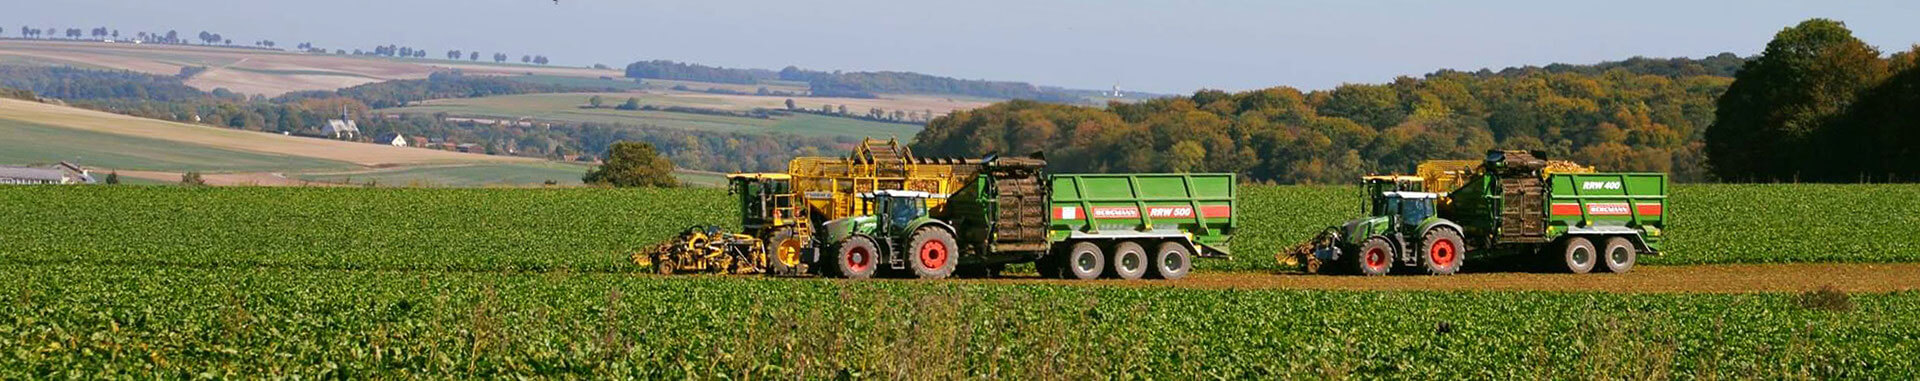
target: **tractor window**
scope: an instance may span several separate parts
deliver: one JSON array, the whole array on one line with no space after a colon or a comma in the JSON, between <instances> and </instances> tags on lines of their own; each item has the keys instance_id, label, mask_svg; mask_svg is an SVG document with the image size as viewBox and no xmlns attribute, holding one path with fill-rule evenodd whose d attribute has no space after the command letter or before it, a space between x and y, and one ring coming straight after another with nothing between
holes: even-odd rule
<instances>
[{"instance_id":1,"label":"tractor window","mask_svg":"<svg viewBox=\"0 0 1920 381\"><path fill-rule=\"evenodd\" d=\"M1406 224L1417 224L1422 222L1433 214L1433 204L1423 199L1401 200L1400 210L1402 222Z\"/></svg>"},{"instance_id":2,"label":"tractor window","mask_svg":"<svg viewBox=\"0 0 1920 381\"><path fill-rule=\"evenodd\" d=\"M887 214L890 219L893 226L904 226L919 215L919 204L912 199L888 199L888 210Z\"/></svg>"}]
</instances>

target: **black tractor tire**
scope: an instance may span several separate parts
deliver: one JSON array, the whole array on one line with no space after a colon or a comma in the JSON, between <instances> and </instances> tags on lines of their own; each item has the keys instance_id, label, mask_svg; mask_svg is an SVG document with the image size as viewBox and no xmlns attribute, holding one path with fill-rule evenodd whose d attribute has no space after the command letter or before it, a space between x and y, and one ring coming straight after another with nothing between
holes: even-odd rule
<instances>
[{"instance_id":1,"label":"black tractor tire","mask_svg":"<svg viewBox=\"0 0 1920 381\"><path fill-rule=\"evenodd\" d=\"M1087 280L1096 279L1102 276L1106 267L1106 256L1103 250L1098 245L1091 242L1080 242L1072 245L1063 259L1064 264L1063 278L1070 279Z\"/></svg>"},{"instance_id":2,"label":"black tractor tire","mask_svg":"<svg viewBox=\"0 0 1920 381\"><path fill-rule=\"evenodd\" d=\"M1184 278L1190 271L1192 255L1187 245L1177 241L1168 241L1160 244L1151 257L1149 276L1153 278L1175 280Z\"/></svg>"},{"instance_id":3,"label":"black tractor tire","mask_svg":"<svg viewBox=\"0 0 1920 381\"><path fill-rule=\"evenodd\" d=\"M1459 233L1450 228L1437 227L1430 230L1425 234L1421 244L1417 249L1422 267L1428 274L1437 275L1448 275L1456 273L1463 267L1466 257L1466 253L1463 240Z\"/></svg>"},{"instance_id":4,"label":"black tractor tire","mask_svg":"<svg viewBox=\"0 0 1920 381\"><path fill-rule=\"evenodd\" d=\"M850 279L867 279L873 277L880 263L877 246L873 240L864 236L853 236L838 245L835 250L833 270L837 276Z\"/></svg>"},{"instance_id":5,"label":"black tractor tire","mask_svg":"<svg viewBox=\"0 0 1920 381\"><path fill-rule=\"evenodd\" d=\"M1147 252L1140 244L1130 241L1125 241L1114 245L1109 262L1111 275L1117 278L1127 280L1137 280L1143 278L1150 268Z\"/></svg>"},{"instance_id":6,"label":"black tractor tire","mask_svg":"<svg viewBox=\"0 0 1920 381\"><path fill-rule=\"evenodd\" d=\"M1623 274L1629 272L1637 261L1637 251L1633 244L1625 237L1612 237L1605 240L1603 247L1601 261L1609 272Z\"/></svg>"},{"instance_id":7,"label":"black tractor tire","mask_svg":"<svg viewBox=\"0 0 1920 381\"><path fill-rule=\"evenodd\" d=\"M1362 243L1357 251L1347 259L1356 275L1375 276L1387 275L1394 266L1396 256L1393 247L1385 238L1373 237Z\"/></svg>"},{"instance_id":8,"label":"black tractor tire","mask_svg":"<svg viewBox=\"0 0 1920 381\"><path fill-rule=\"evenodd\" d=\"M951 276L958 264L958 247L951 233L934 225L921 228L914 232L907 247L900 254L908 256L909 268L914 276L923 279L941 279Z\"/></svg>"},{"instance_id":9,"label":"black tractor tire","mask_svg":"<svg viewBox=\"0 0 1920 381\"><path fill-rule=\"evenodd\" d=\"M1589 273L1594 267L1598 259L1598 254L1590 240L1583 237L1571 237L1566 239L1561 248L1561 257L1564 270L1570 273L1579 274Z\"/></svg>"}]
</instances>

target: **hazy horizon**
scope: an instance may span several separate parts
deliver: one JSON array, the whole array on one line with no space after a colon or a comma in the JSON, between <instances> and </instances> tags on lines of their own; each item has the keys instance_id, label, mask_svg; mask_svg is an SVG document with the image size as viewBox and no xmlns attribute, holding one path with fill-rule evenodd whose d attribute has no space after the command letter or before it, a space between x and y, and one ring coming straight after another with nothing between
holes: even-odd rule
<instances>
[{"instance_id":1,"label":"hazy horizon","mask_svg":"<svg viewBox=\"0 0 1920 381\"><path fill-rule=\"evenodd\" d=\"M1164 93L1182 93L1201 88L1240 90L1286 85L1307 89L1330 88L1344 82L1377 83L1443 69L1472 70L1558 63L1589 63L1634 57L1700 57L1726 52L1749 55L1759 52L1776 31L1808 18L1823 17L1845 21L1857 36L1889 53L1920 42L1920 25L1903 20L1920 12L1920 2L1866 1L1832 4L1781 1L1700 3L1637 1L1570 5L1499 1L1464 4L1397 1L1362 3L1327 1L1276 3L1233 1L1180 4L1146 1L986 1L962 3L902 3L866 0L818 4L758 0L679 3L577 0L433 0L390 2L347 0L324 2L208 0L150 1L71 0L16 4L0 21L5 37L18 37L20 26L90 29L103 26L123 32L177 30L190 37L202 30L223 34L241 45L265 38L287 49L304 41L331 49L364 49L387 44L423 48L434 58L452 50L546 55L558 66L604 64L618 68L635 61L661 59L730 67L777 69L791 65L815 70L908 71L972 79L1022 81L1042 85L1098 89L1110 87Z\"/></svg>"}]
</instances>

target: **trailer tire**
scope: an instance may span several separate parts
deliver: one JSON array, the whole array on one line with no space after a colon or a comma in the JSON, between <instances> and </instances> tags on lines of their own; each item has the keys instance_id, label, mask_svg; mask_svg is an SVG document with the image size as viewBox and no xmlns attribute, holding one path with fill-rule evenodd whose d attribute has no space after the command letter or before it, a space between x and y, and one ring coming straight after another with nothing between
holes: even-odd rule
<instances>
[{"instance_id":1,"label":"trailer tire","mask_svg":"<svg viewBox=\"0 0 1920 381\"><path fill-rule=\"evenodd\" d=\"M1186 244L1176 241L1168 241L1160 244L1152 256L1152 263L1150 269L1149 276L1154 278L1174 280L1181 279L1190 272L1192 256Z\"/></svg>"},{"instance_id":2,"label":"trailer tire","mask_svg":"<svg viewBox=\"0 0 1920 381\"><path fill-rule=\"evenodd\" d=\"M1140 244L1130 241L1124 241L1115 245L1109 262L1113 276L1120 279L1129 280L1137 280L1143 278L1148 271L1149 263L1147 252Z\"/></svg>"},{"instance_id":3,"label":"trailer tire","mask_svg":"<svg viewBox=\"0 0 1920 381\"><path fill-rule=\"evenodd\" d=\"M948 277L953 273L958 263L956 243L952 235L945 230L937 227L929 226L916 230L904 251L909 258L909 268L916 277L924 279L939 279Z\"/></svg>"},{"instance_id":4,"label":"trailer tire","mask_svg":"<svg viewBox=\"0 0 1920 381\"><path fill-rule=\"evenodd\" d=\"M836 247L833 268L838 276L851 279L866 279L872 277L878 267L877 246L871 238L856 235L849 238Z\"/></svg>"},{"instance_id":5,"label":"trailer tire","mask_svg":"<svg viewBox=\"0 0 1920 381\"><path fill-rule=\"evenodd\" d=\"M1624 237L1611 237L1605 241L1603 253L1601 259L1608 271L1621 274L1628 273L1637 261L1637 251L1630 241Z\"/></svg>"},{"instance_id":6,"label":"trailer tire","mask_svg":"<svg viewBox=\"0 0 1920 381\"><path fill-rule=\"evenodd\" d=\"M1103 275L1106 265L1106 256L1100 246L1090 242L1081 242L1073 244L1063 259L1064 265L1063 277L1070 279L1089 280L1098 278Z\"/></svg>"},{"instance_id":7,"label":"trailer tire","mask_svg":"<svg viewBox=\"0 0 1920 381\"><path fill-rule=\"evenodd\" d=\"M1461 269L1466 258L1463 241L1459 233L1444 227L1436 227L1427 232L1418 251L1421 265L1428 274L1439 275L1449 275L1455 273Z\"/></svg>"},{"instance_id":8,"label":"trailer tire","mask_svg":"<svg viewBox=\"0 0 1920 381\"><path fill-rule=\"evenodd\" d=\"M1394 266L1394 251L1392 246L1386 239L1379 237L1372 237L1365 241L1357 252L1350 259L1356 275L1376 276L1388 274Z\"/></svg>"},{"instance_id":9,"label":"trailer tire","mask_svg":"<svg viewBox=\"0 0 1920 381\"><path fill-rule=\"evenodd\" d=\"M1589 273L1594 267L1598 258L1596 251L1591 241L1583 237L1570 237L1562 247L1561 257L1565 270L1571 273L1578 274Z\"/></svg>"}]
</instances>

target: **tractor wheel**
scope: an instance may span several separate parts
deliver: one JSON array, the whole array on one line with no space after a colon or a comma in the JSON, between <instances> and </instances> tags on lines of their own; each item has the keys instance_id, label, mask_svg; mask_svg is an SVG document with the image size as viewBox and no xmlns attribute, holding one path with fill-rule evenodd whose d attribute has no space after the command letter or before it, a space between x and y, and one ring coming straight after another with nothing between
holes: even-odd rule
<instances>
[{"instance_id":1,"label":"tractor wheel","mask_svg":"<svg viewBox=\"0 0 1920 381\"><path fill-rule=\"evenodd\" d=\"M957 257L957 246L951 234L939 227L923 227L914 233L907 248L911 271L916 277L924 279L937 279L949 277L954 271L959 261Z\"/></svg>"},{"instance_id":2,"label":"tractor wheel","mask_svg":"<svg viewBox=\"0 0 1920 381\"><path fill-rule=\"evenodd\" d=\"M1462 237L1458 233L1448 228L1435 228L1426 233L1419 251L1422 266L1429 274L1440 275L1447 275L1455 273L1461 269L1466 258Z\"/></svg>"},{"instance_id":3,"label":"tractor wheel","mask_svg":"<svg viewBox=\"0 0 1920 381\"><path fill-rule=\"evenodd\" d=\"M765 252L767 256L767 267L773 275L801 275L799 270L802 261L801 252L804 242L798 238L792 228L782 228L775 231L765 243Z\"/></svg>"},{"instance_id":4,"label":"tractor wheel","mask_svg":"<svg viewBox=\"0 0 1920 381\"><path fill-rule=\"evenodd\" d=\"M1566 271L1576 274L1584 274L1590 272L1594 267L1598 258L1593 244L1587 239L1583 237L1571 237L1565 241L1562 251L1562 258Z\"/></svg>"},{"instance_id":5,"label":"tractor wheel","mask_svg":"<svg viewBox=\"0 0 1920 381\"><path fill-rule=\"evenodd\" d=\"M1388 274L1393 267L1395 254L1391 245L1385 238L1375 237L1369 239L1360 246L1360 250L1348 259L1353 264L1354 272L1359 275L1376 276Z\"/></svg>"},{"instance_id":6,"label":"tractor wheel","mask_svg":"<svg viewBox=\"0 0 1920 381\"><path fill-rule=\"evenodd\" d=\"M1065 258L1063 277L1069 279L1089 280L1099 278L1102 274L1106 266L1106 257L1102 249L1096 244L1089 242L1080 242L1072 245Z\"/></svg>"},{"instance_id":7,"label":"tractor wheel","mask_svg":"<svg viewBox=\"0 0 1920 381\"><path fill-rule=\"evenodd\" d=\"M853 236L837 246L834 267L838 276L851 279L867 279L873 276L877 267L878 259L877 245L869 238L862 236Z\"/></svg>"},{"instance_id":8,"label":"tractor wheel","mask_svg":"<svg viewBox=\"0 0 1920 381\"><path fill-rule=\"evenodd\" d=\"M1637 261L1637 251L1628 239L1623 237L1612 237L1605 241L1602 259L1608 271L1615 273L1628 273Z\"/></svg>"},{"instance_id":9,"label":"tractor wheel","mask_svg":"<svg viewBox=\"0 0 1920 381\"><path fill-rule=\"evenodd\" d=\"M1176 241L1168 241L1160 244L1151 257L1151 262L1149 276L1156 278L1174 280L1183 278L1189 272L1191 263L1191 254L1186 244Z\"/></svg>"},{"instance_id":10,"label":"tractor wheel","mask_svg":"<svg viewBox=\"0 0 1920 381\"><path fill-rule=\"evenodd\" d=\"M1148 272L1149 263L1147 252L1137 242L1127 241L1115 244L1111 257L1110 263L1112 275L1120 279L1131 280L1141 279Z\"/></svg>"}]
</instances>

